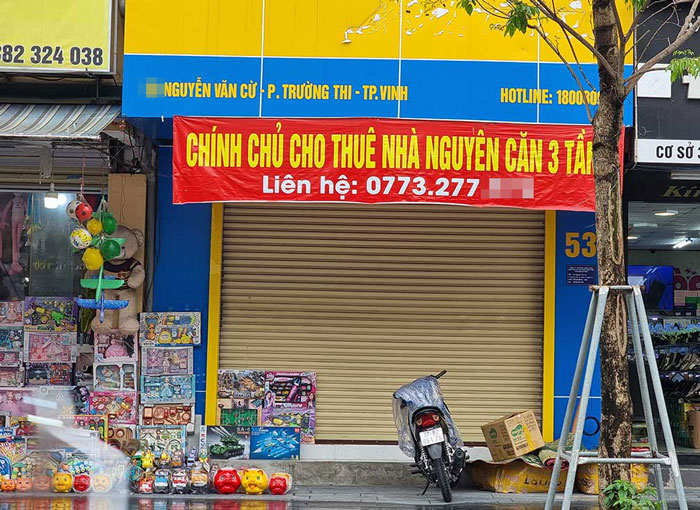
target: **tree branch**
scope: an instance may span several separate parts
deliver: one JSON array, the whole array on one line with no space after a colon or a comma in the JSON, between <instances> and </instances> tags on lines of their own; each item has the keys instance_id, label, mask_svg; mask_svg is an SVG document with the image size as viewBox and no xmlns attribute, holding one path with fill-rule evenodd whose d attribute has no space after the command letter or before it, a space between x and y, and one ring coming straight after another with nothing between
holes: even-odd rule
<instances>
[{"instance_id":1,"label":"tree branch","mask_svg":"<svg viewBox=\"0 0 700 510\"><path fill-rule=\"evenodd\" d=\"M572 54L580 72L588 86L593 90L598 90L590 81L586 75L580 62L577 56L577 53L568 33L564 32L567 42L572 52Z\"/></svg>"},{"instance_id":2,"label":"tree branch","mask_svg":"<svg viewBox=\"0 0 700 510\"><path fill-rule=\"evenodd\" d=\"M593 54L601 65L606 69L611 76L621 77L619 73L615 70L602 54L580 34L565 22L541 0L532 0L532 3L542 11L544 12L545 17L553 21L561 27L564 31L569 33Z\"/></svg>"},{"instance_id":3,"label":"tree branch","mask_svg":"<svg viewBox=\"0 0 700 510\"><path fill-rule=\"evenodd\" d=\"M655 3L648 0L644 3L643 9L638 12L633 19L629 29L625 35L625 45L634 34L635 27L636 28L643 23L640 20L644 11L651 8L652 3ZM667 19L667 22L676 11L676 5L672 2L662 2L664 5L650 16L647 17L647 21L656 17L667 9L674 9ZM637 45L643 37L637 37Z\"/></svg>"},{"instance_id":4,"label":"tree branch","mask_svg":"<svg viewBox=\"0 0 700 510\"><path fill-rule=\"evenodd\" d=\"M650 0L645 0L644 4L641 7L637 12L632 21L628 30L624 35L624 38L622 35L620 36L623 40L625 45L630 40L634 33L634 31L637 26L642 15L647 8L649 4Z\"/></svg>"},{"instance_id":5,"label":"tree branch","mask_svg":"<svg viewBox=\"0 0 700 510\"><path fill-rule=\"evenodd\" d=\"M636 84L643 75L653 69L655 65L659 63L665 58L670 55L695 34L700 27L700 16L693 24L692 20L700 4L700 0L694 0L689 12L685 19L684 23L675 40L663 50L649 60L641 67L633 73L630 77L625 80L625 94L630 93Z\"/></svg>"},{"instance_id":6,"label":"tree branch","mask_svg":"<svg viewBox=\"0 0 700 510\"><path fill-rule=\"evenodd\" d=\"M586 107L586 111L589 122L593 122L593 116L590 107L590 105L585 93L585 89L582 84L579 78L567 60L561 53L559 49L547 36L540 25L536 26L528 25L529 28L536 30L542 39L546 42L567 68L576 82L583 95L583 100Z\"/></svg>"},{"instance_id":7,"label":"tree branch","mask_svg":"<svg viewBox=\"0 0 700 510\"><path fill-rule=\"evenodd\" d=\"M669 15L664 22L663 21L651 36L647 42L644 48L641 52L638 52L636 57L638 61L644 60L642 59L651 44L659 33L670 21L670 19L677 13L674 9ZM637 45L645 38L649 31L648 31L641 37L637 37ZM664 9L660 9L655 15L655 16L659 14Z\"/></svg>"}]
</instances>

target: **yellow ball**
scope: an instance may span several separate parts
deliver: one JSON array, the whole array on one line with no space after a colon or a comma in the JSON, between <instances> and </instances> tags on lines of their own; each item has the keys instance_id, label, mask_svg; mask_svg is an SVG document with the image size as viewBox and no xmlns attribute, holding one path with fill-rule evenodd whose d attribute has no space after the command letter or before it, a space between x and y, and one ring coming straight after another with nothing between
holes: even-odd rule
<instances>
[{"instance_id":1,"label":"yellow ball","mask_svg":"<svg viewBox=\"0 0 700 510\"><path fill-rule=\"evenodd\" d=\"M87 223L87 230L93 235L97 235L101 232L103 228L102 223L101 221L95 218L91 218Z\"/></svg>"},{"instance_id":2,"label":"yellow ball","mask_svg":"<svg viewBox=\"0 0 700 510\"><path fill-rule=\"evenodd\" d=\"M98 249L94 247L89 247L84 253L82 259L87 269L92 270L98 270L102 265L104 261L103 257Z\"/></svg>"},{"instance_id":3,"label":"yellow ball","mask_svg":"<svg viewBox=\"0 0 700 510\"><path fill-rule=\"evenodd\" d=\"M82 227L77 227L71 232L70 237L70 241L73 247L77 249L84 249L88 247L92 241L92 237L89 232Z\"/></svg>"}]
</instances>

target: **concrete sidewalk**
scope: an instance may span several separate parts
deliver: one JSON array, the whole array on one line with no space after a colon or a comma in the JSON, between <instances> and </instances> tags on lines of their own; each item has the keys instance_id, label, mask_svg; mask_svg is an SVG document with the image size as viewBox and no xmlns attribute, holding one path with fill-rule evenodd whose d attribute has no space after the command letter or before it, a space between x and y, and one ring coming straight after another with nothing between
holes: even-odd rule
<instances>
[{"instance_id":1,"label":"concrete sidewalk","mask_svg":"<svg viewBox=\"0 0 700 510\"><path fill-rule=\"evenodd\" d=\"M245 500L287 501L310 504L327 503L330 508L336 505L352 506L356 504L387 507L391 506L410 507L455 506L463 508L492 507L497 508L513 507L530 508L543 508L547 494L499 494L472 489L454 489L453 494L453 501L449 504L444 503L438 489L432 486L425 495L421 495L422 490L414 487L394 486L299 486L285 496L274 496L267 494L259 496L250 496L240 493L224 497L228 499ZM597 496L575 493L573 501L577 508L597 508ZM700 510L700 488L685 491L691 508ZM214 500L222 498L222 496L211 494L207 495L168 496L173 498ZM671 504L676 500L675 492L667 489L667 499ZM162 495L134 495L133 498L162 498ZM557 499L559 505L561 501L560 494Z\"/></svg>"}]
</instances>

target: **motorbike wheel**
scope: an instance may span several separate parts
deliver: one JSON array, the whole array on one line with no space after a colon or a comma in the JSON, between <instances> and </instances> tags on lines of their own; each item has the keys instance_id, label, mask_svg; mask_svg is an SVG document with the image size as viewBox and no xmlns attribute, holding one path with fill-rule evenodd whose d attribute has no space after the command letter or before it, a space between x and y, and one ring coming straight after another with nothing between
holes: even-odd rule
<instances>
[{"instance_id":1,"label":"motorbike wheel","mask_svg":"<svg viewBox=\"0 0 700 510\"><path fill-rule=\"evenodd\" d=\"M447 469L442 458L438 458L433 460L433 465L438 484L440 488L444 502L451 502L452 498L452 494L451 489L450 482L448 474Z\"/></svg>"}]
</instances>

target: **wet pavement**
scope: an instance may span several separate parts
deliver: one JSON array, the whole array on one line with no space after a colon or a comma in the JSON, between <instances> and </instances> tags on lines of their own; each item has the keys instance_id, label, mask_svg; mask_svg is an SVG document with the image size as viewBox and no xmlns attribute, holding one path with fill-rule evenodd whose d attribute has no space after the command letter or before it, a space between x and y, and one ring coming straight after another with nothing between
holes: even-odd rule
<instances>
[{"instance_id":1,"label":"wet pavement","mask_svg":"<svg viewBox=\"0 0 700 510\"><path fill-rule=\"evenodd\" d=\"M457 510L541 510L544 505L545 494L508 495L466 490L456 490L452 504L445 504L437 491L431 489L424 496L414 489L402 487L301 487L284 496L248 496L242 493L230 496L214 495L134 495L130 496L104 495L51 494L26 496L15 493L0 493L0 510L294 510L307 509L311 510L334 509L338 510L391 509L424 510L434 508ZM572 508L576 510L593 510L598 508L596 497L577 494ZM688 492L691 510L700 510L700 492ZM670 508L677 508L671 501Z\"/></svg>"}]
</instances>

